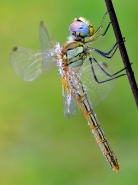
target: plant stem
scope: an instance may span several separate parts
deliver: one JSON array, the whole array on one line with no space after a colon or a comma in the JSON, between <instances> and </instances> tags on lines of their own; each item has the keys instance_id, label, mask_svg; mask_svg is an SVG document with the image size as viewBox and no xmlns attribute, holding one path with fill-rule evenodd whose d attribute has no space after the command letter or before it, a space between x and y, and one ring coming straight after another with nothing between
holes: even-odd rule
<instances>
[{"instance_id":1,"label":"plant stem","mask_svg":"<svg viewBox=\"0 0 138 185\"><path fill-rule=\"evenodd\" d=\"M113 5L111 0L105 0L106 5L110 18L113 28L116 39L118 43L120 43L122 44L119 44L119 48L122 59L125 67L128 67L126 68L126 72L131 88L137 107L138 109L138 89L134 75L134 72L132 70L131 64L129 60L129 59L125 46L122 35L120 29L116 15L114 9Z\"/></svg>"}]
</instances>

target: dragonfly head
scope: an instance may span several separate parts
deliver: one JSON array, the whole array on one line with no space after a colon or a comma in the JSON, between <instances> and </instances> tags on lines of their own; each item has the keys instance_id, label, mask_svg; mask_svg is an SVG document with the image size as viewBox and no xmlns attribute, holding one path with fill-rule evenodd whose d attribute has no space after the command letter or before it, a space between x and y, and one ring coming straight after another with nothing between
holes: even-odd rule
<instances>
[{"instance_id":1,"label":"dragonfly head","mask_svg":"<svg viewBox=\"0 0 138 185\"><path fill-rule=\"evenodd\" d=\"M90 24L90 22L84 18L82 17L78 18L75 18L73 23L71 24L69 28L70 34L77 38L81 38L88 37L92 36L94 32L94 28L92 24Z\"/></svg>"}]
</instances>

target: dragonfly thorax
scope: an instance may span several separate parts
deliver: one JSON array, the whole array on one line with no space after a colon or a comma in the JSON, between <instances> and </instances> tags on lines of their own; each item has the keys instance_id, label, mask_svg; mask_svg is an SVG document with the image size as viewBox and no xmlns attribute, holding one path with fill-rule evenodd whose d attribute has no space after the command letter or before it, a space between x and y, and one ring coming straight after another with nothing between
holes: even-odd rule
<instances>
[{"instance_id":1,"label":"dragonfly thorax","mask_svg":"<svg viewBox=\"0 0 138 185\"><path fill-rule=\"evenodd\" d=\"M61 57L63 61L63 65L66 66L73 67L77 68L75 67L80 67L83 63L87 56L88 55L87 46L81 42L77 42L76 41L72 42L69 42L63 45L61 51Z\"/></svg>"}]
</instances>

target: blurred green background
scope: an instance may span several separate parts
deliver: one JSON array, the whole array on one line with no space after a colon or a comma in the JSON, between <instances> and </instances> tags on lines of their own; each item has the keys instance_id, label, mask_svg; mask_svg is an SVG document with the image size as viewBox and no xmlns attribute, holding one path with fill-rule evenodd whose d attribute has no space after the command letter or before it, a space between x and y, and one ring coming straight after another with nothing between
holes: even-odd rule
<instances>
[{"instance_id":1,"label":"blurred green background","mask_svg":"<svg viewBox=\"0 0 138 185\"><path fill-rule=\"evenodd\" d=\"M54 1L56 0L6 0L4 1L0 0L0 97L0 185L42 185L46 184L51 185L59 185L63 184L70 185L107 185L138 184L138 137L137 133L138 125L138 112L128 82L127 77L123 77L117 80L116 87L110 96L96 110L97 115L110 144L118 158L121 169L119 173L112 171L106 162L89 129L83 116L77 116L69 120L65 119L63 114L60 77L56 70L51 71L35 81L31 83L26 83L15 74L9 62L9 58L11 50L15 45L23 46L33 49L39 49L40 47L38 32L39 28L39 22L43 19L54 38L62 44L64 44L69 33L68 28L72 21L77 16L83 16L89 19L97 29L101 21L102 17L106 10L104 1L99 1L95 0L91 1L72 0L68 1L62 0ZM137 81L138 81L138 68L137 55L138 51L137 34L138 0L127 1L113 0L114 5L122 32L126 39L126 46ZM94 46L102 50L106 51L116 42L111 28L105 39L94 44ZM107 63L116 71L124 67L118 51L113 59ZM107 61L100 58L98 60ZM109 19L107 18L107 24Z\"/></svg>"}]
</instances>

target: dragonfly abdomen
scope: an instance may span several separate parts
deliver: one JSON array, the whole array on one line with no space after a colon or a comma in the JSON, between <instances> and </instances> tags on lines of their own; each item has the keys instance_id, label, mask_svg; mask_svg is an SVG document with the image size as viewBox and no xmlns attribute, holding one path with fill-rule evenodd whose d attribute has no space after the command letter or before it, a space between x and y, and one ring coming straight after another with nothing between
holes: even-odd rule
<instances>
[{"instance_id":1,"label":"dragonfly abdomen","mask_svg":"<svg viewBox=\"0 0 138 185\"><path fill-rule=\"evenodd\" d=\"M117 159L109 145L104 133L99 123L95 113L94 112L91 104L89 100L86 92L85 89L82 84L81 81L80 82L78 78L78 83L71 87L72 91L72 95L76 101L78 105L83 113L87 121L98 144L101 150L107 161L110 165L112 169L118 172L119 170L119 166L117 160ZM77 77L76 78L77 80Z\"/></svg>"},{"instance_id":2,"label":"dragonfly abdomen","mask_svg":"<svg viewBox=\"0 0 138 185\"><path fill-rule=\"evenodd\" d=\"M93 111L91 107L91 103L90 105L86 92L85 95L85 100L83 96L83 100L80 104L80 102L78 102L79 106L82 110L84 115L88 122L88 126L89 125L96 140L100 148L108 163L109 163L113 170L118 171L119 171L119 167L116 156L114 154L110 147L103 131L99 123L95 113Z\"/></svg>"}]
</instances>

